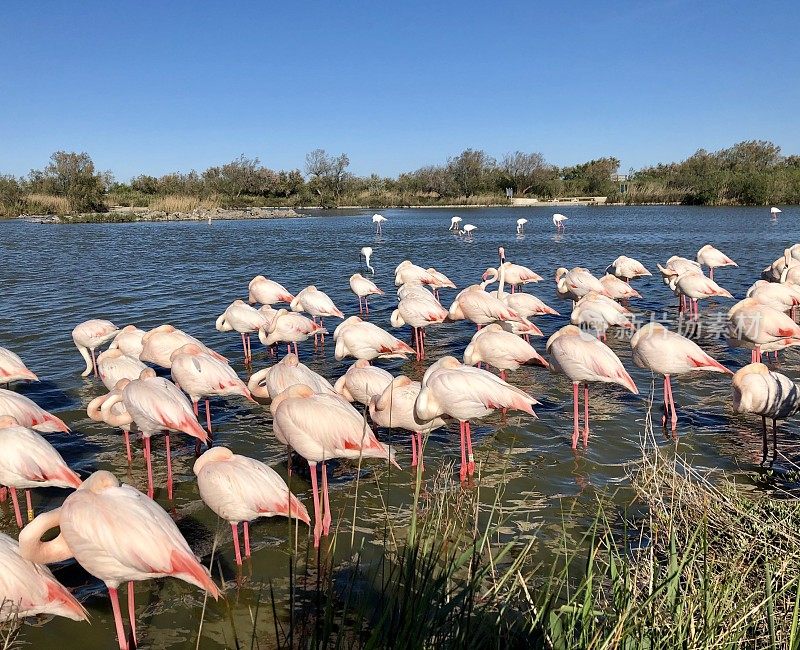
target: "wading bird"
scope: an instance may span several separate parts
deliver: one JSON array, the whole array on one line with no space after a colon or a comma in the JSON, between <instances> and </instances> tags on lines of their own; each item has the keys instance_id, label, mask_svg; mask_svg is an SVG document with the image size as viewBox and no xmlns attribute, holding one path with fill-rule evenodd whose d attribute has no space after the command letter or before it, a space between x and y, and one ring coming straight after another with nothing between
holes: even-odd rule
<instances>
[{"instance_id":1,"label":"wading bird","mask_svg":"<svg viewBox=\"0 0 800 650\"><path fill-rule=\"evenodd\" d=\"M388 219L379 214L374 214L372 217L372 221L376 226L376 234L378 235L382 234L382 224Z\"/></svg>"},{"instance_id":2,"label":"wading bird","mask_svg":"<svg viewBox=\"0 0 800 650\"><path fill-rule=\"evenodd\" d=\"M220 332L233 331L240 332L245 365L249 365L252 361L251 342L250 337L251 333L255 333L269 324L269 317L263 312L256 309L240 300L234 300L216 320L215 329Z\"/></svg>"},{"instance_id":3,"label":"wading bird","mask_svg":"<svg viewBox=\"0 0 800 650\"><path fill-rule=\"evenodd\" d=\"M269 279L262 275L258 275L251 280L248 286L248 302L251 304L271 305L282 302L289 303L295 298L284 286L273 280Z\"/></svg>"},{"instance_id":4,"label":"wading bird","mask_svg":"<svg viewBox=\"0 0 800 650\"><path fill-rule=\"evenodd\" d=\"M334 384L334 391L349 402L357 402L365 406L369 405L373 397L380 395L393 380L392 374L385 370L371 365L366 359L357 359L348 369Z\"/></svg>"},{"instance_id":5,"label":"wading bird","mask_svg":"<svg viewBox=\"0 0 800 650\"><path fill-rule=\"evenodd\" d=\"M721 251L708 243L698 250L696 260L700 265L709 267L709 279L714 280L714 269L719 267L730 266L737 267L738 265L731 259Z\"/></svg>"},{"instance_id":6,"label":"wading bird","mask_svg":"<svg viewBox=\"0 0 800 650\"><path fill-rule=\"evenodd\" d=\"M359 314L364 314L369 315L368 295L384 295L384 291L379 288L372 281L365 278L359 273L355 273L349 279L350 290L359 298Z\"/></svg>"},{"instance_id":7,"label":"wading bird","mask_svg":"<svg viewBox=\"0 0 800 650\"><path fill-rule=\"evenodd\" d=\"M517 227L516 225L516 230L517 234L524 234L524 227L526 223L527 225L528 220L524 218L520 218L516 221Z\"/></svg>"},{"instance_id":8,"label":"wading bird","mask_svg":"<svg viewBox=\"0 0 800 650\"><path fill-rule=\"evenodd\" d=\"M0 347L0 383L4 383L8 386L11 382L20 381L39 381L38 376L28 369L20 357L10 350Z\"/></svg>"},{"instance_id":9,"label":"wading bird","mask_svg":"<svg viewBox=\"0 0 800 650\"><path fill-rule=\"evenodd\" d=\"M75 345L86 363L86 368L81 374L84 378L93 372L97 376L95 353L96 349L115 338L119 329L110 320L90 319L76 326L72 331L72 337Z\"/></svg>"},{"instance_id":10,"label":"wading bird","mask_svg":"<svg viewBox=\"0 0 800 650\"><path fill-rule=\"evenodd\" d=\"M564 215L559 213L555 213L552 218L553 224L556 226L557 232L565 232L565 222L569 219Z\"/></svg>"},{"instance_id":11,"label":"wading bird","mask_svg":"<svg viewBox=\"0 0 800 650\"><path fill-rule=\"evenodd\" d=\"M360 249L360 259L363 258L366 267L374 276L375 270L370 264L371 257L373 253L373 248L366 246Z\"/></svg>"}]
</instances>

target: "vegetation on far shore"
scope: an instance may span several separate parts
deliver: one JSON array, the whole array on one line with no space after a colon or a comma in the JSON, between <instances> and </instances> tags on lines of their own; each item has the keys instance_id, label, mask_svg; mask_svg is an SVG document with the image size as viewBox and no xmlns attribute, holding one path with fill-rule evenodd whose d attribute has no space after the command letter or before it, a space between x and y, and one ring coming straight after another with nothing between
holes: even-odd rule
<instances>
[{"instance_id":1,"label":"vegetation on far shore","mask_svg":"<svg viewBox=\"0 0 800 650\"><path fill-rule=\"evenodd\" d=\"M0 174L0 216L105 212L112 206L144 207L169 213L218 208L238 208L254 206L307 207L361 206L379 208L418 205L494 205L507 203L505 188L512 188L516 197L547 199L569 196L607 196L610 203L675 203L705 205L745 205L800 204L800 155L782 155L779 146L767 141L745 141L713 153L701 149L684 161L652 166L618 177L620 161L610 156L563 168L550 163L539 153L510 152L498 162L482 150L468 149L441 165L431 165L392 178L377 176L359 177L348 172L350 161L346 154L333 156L320 149L308 153L304 170L276 171L263 166L258 158L240 157L228 163L201 171L177 172L158 177L140 175L127 182L116 182L111 172L98 171L88 153L56 151L43 169L33 170L24 178Z\"/></svg>"}]
</instances>

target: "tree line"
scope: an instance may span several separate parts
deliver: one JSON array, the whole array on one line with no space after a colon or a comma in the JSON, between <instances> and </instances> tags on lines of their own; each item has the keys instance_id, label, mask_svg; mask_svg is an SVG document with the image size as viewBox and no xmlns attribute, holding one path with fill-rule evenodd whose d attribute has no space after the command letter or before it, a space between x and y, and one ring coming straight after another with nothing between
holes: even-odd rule
<instances>
[{"instance_id":1,"label":"tree line","mask_svg":"<svg viewBox=\"0 0 800 650\"><path fill-rule=\"evenodd\" d=\"M313 206L332 207L350 205L375 207L448 204L482 205L506 202L506 188L512 188L514 196L547 199L569 196L607 196L610 202L644 203L648 202L720 205L738 204L800 203L800 155L783 156L779 146L767 141L745 141L715 152L700 150L682 162L657 164L631 173L622 179L618 176L620 160L610 156L562 168L548 162L541 153L512 152L497 160L482 150L467 149L439 165L430 165L393 177L355 175L349 171L350 160L347 154L332 155L319 148L307 154L303 170L273 170L263 165L259 159L242 155L228 163L201 171L175 172L159 176L139 175L127 182L117 182L111 173L97 170L89 154L59 151L52 154L49 162L42 170L33 170L24 178L0 174L0 215L9 216L48 212L103 212L113 205L136 206L184 205L164 199L186 199L186 205L231 207L258 206Z\"/></svg>"}]
</instances>

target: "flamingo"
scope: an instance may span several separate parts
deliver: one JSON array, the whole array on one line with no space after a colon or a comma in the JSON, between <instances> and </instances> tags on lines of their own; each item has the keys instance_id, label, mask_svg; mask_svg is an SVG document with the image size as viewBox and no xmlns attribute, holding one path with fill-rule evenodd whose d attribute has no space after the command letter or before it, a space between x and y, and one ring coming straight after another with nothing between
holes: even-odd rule
<instances>
[{"instance_id":1,"label":"flamingo","mask_svg":"<svg viewBox=\"0 0 800 650\"><path fill-rule=\"evenodd\" d=\"M523 364L539 365L545 368L549 365L546 360L539 355L533 347L518 336L503 329L501 325L495 323L478 330L473 336L463 355L464 363L470 367L482 362L497 368L500 372L500 378L506 381L506 371L518 369Z\"/></svg>"},{"instance_id":2,"label":"flamingo","mask_svg":"<svg viewBox=\"0 0 800 650\"><path fill-rule=\"evenodd\" d=\"M415 467L419 464L421 472L423 463L423 435L446 425L446 421L440 417L436 417L430 420L422 420L417 417L415 411L415 404L422 387L421 383L402 375L395 378L379 393L371 398L368 404L370 417L375 424L380 427L404 429L411 433L412 451L412 459L411 466Z\"/></svg>"},{"instance_id":3,"label":"flamingo","mask_svg":"<svg viewBox=\"0 0 800 650\"><path fill-rule=\"evenodd\" d=\"M415 264L408 260L404 260L395 268L395 286L400 287L405 284L421 284L434 286L438 284L438 280L430 271Z\"/></svg>"},{"instance_id":4,"label":"flamingo","mask_svg":"<svg viewBox=\"0 0 800 650\"><path fill-rule=\"evenodd\" d=\"M258 275L251 280L248 286L248 302L251 304L259 303L263 305L271 305L282 302L289 303L295 298L284 286L262 275Z\"/></svg>"},{"instance_id":5,"label":"flamingo","mask_svg":"<svg viewBox=\"0 0 800 650\"><path fill-rule=\"evenodd\" d=\"M617 356L611 349L598 339L584 333L575 325L567 325L554 333L547 342L547 350L551 355L551 370L565 375L573 382L574 424L572 440L572 449L576 449L580 433L579 428L579 384L584 382L584 420L583 445L588 447L589 431L589 382L595 382L619 384L634 394L638 394L637 387Z\"/></svg>"},{"instance_id":6,"label":"flamingo","mask_svg":"<svg viewBox=\"0 0 800 650\"><path fill-rule=\"evenodd\" d=\"M373 248L366 246L360 249L360 255L359 260L364 259L364 263L366 267L374 276L375 270L370 264L371 257L373 253Z\"/></svg>"},{"instance_id":7,"label":"flamingo","mask_svg":"<svg viewBox=\"0 0 800 650\"><path fill-rule=\"evenodd\" d=\"M603 287L605 295L615 300L626 300L634 298L641 298L641 295L626 282L611 274L607 273L599 279Z\"/></svg>"},{"instance_id":8,"label":"flamingo","mask_svg":"<svg viewBox=\"0 0 800 650\"><path fill-rule=\"evenodd\" d=\"M569 218L564 215L559 213L555 213L552 218L553 224L556 226L557 232L565 232L565 222Z\"/></svg>"},{"instance_id":9,"label":"flamingo","mask_svg":"<svg viewBox=\"0 0 800 650\"><path fill-rule=\"evenodd\" d=\"M84 481L81 487L67 497L60 508L41 514L20 533L20 553L26 559L44 564L60 562L73 557L85 570L105 583L111 600L120 650L129 648L121 614L117 589L121 583L128 581L128 606L134 647L136 642L135 608L133 582L165 577L174 577L201 588L217 600L219 592L207 569L200 564L170 516L153 501L131 486L122 484L108 471L97 471ZM60 533L53 541L41 542L42 534L58 525Z\"/></svg>"},{"instance_id":10,"label":"flamingo","mask_svg":"<svg viewBox=\"0 0 800 650\"><path fill-rule=\"evenodd\" d=\"M250 365L252 361L250 334L258 331L269 323L269 317L263 312L256 309L240 300L236 300L216 319L215 328L219 332L232 331L240 332L241 336L245 365Z\"/></svg>"},{"instance_id":11,"label":"flamingo","mask_svg":"<svg viewBox=\"0 0 800 650\"><path fill-rule=\"evenodd\" d=\"M735 413L753 413L762 417L763 453L762 463L766 461L768 450L766 418L772 419L773 448L773 462L777 455L777 420L784 420L800 411L800 387L787 376L770 370L763 363L751 363L738 370L732 378L733 406Z\"/></svg>"},{"instance_id":12,"label":"flamingo","mask_svg":"<svg viewBox=\"0 0 800 650\"><path fill-rule=\"evenodd\" d=\"M0 416L6 415L12 417L22 426L34 429L41 432L70 432L69 427L59 418L40 407L27 397L6 389L0 389Z\"/></svg>"},{"instance_id":13,"label":"flamingo","mask_svg":"<svg viewBox=\"0 0 800 650\"><path fill-rule=\"evenodd\" d=\"M437 300L439 299L439 290L443 288L450 288L454 289L458 287L444 274L438 271L434 267L430 267L425 270L433 277L434 281L427 285L433 289L433 293Z\"/></svg>"},{"instance_id":14,"label":"flamingo","mask_svg":"<svg viewBox=\"0 0 800 650\"><path fill-rule=\"evenodd\" d=\"M96 349L115 338L119 329L110 320L90 319L76 326L72 331L72 337L75 345L86 363L86 368L81 374L84 378L93 372L97 376L95 353Z\"/></svg>"},{"instance_id":15,"label":"flamingo","mask_svg":"<svg viewBox=\"0 0 800 650\"><path fill-rule=\"evenodd\" d=\"M506 261L504 247L499 247L500 266L505 272L505 282L511 285L511 292L515 294L515 288L521 290L525 284L532 283L536 283L542 280L541 276L530 269L529 268ZM482 279L488 284L492 284L499 279L499 270L491 267L484 272Z\"/></svg>"},{"instance_id":16,"label":"flamingo","mask_svg":"<svg viewBox=\"0 0 800 650\"><path fill-rule=\"evenodd\" d=\"M365 406L369 405L373 397L380 395L392 381L392 375L386 370L373 366L366 359L357 359L348 369L334 384L334 391L349 402L357 402Z\"/></svg>"},{"instance_id":17,"label":"flamingo","mask_svg":"<svg viewBox=\"0 0 800 650\"><path fill-rule=\"evenodd\" d=\"M134 325L127 325L119 331L109 346L109 349L119 349L124 355L138 359L142 351L143 344L142 340L145 334L144 330L140 329Z\"/></svg>"},{"instance_id":18,"label":"flamingo","mask_svg":"<svg viewBox=\"0 0 800 650\"><path fill-rule=\"evenodd\" d=\"M738 267L736 263L721 251L708 243L698 250L696 260L700 265L709 267L709 276L712 281L714 278L714 269L720 267L729 266Z\"/></svg>"},{"instance_id":19,"label":"flamingo","mask_svg":"<svg viewBox=\"0 0 800 650\"><path fill-rule=\"evenodd\" d=\"M570 317L570 322L574 325L585 328L594 329L598 337L605 340L607 329L612 326L632 329L633 325L628 317L632 317L632 313L608 297L592 291L586 294L575 304Z\"/></svg>"},{"instance_id":20,"label":"flamingo","mask_svg":"<svg viewBox=\"0 0 800 650\"><path fill-rule=\"evenodd\" d=\"M198 439L202 443L208 443L210 437L198 423L191 404L184 394L171 382L165 378L157 377L151 368L142 371L140 378L134 381L122 380L115 391L102 403L101 410L103 419L114 426L135 423L143 436L145 445L144 449L148 479L148 496L152 497L154 491L152 470L150 437L160 432L165 432L165 442L167 462L167 482L168 498L172 500L173 490L172 465L170 443L170 432L181 432ZM123 402L126 410L125 414L113 415L111 411L112 407L119 402Z\"/></svg>"},{"instance_id":21,"label":"flamingo","mask_svg":"<svg viewBox=\"0 0 800 650\"><path fill-rule=\"evenodd\" d=\"M8 386L11 382L20 381L39 381L38 376L28 369L20 357L10 350L0 346L0 383L4 383Z\"/></svg>"},{"instance_id":22,"label":"flamingo","mask_svg":"<svg viewBox=\"0 0 800 650\"><path fill-rule=\"evenodd\" d=\"M311 388L316 393L335 393L334 387L324 378L301 363L296 354L287 354L277 364L254 373L248 381L248 388L252 395L262 398L272 399L289 387L296 384L303 384Z\"/></svg>"},{"instance_id":23,"label":"flamingo","mask_svg":"<svg viewBox=\"0 0 800 650\"><path fill-rule=\"evenodd\" d=\"M651 322L637 331L631 339L632 357L634 363L639 367L648 369L664 377L664 414L662 418L662 426L666 427L667 419L671 413L671 424L672 432L676 430L678 419L671 387L671 377L700 371L734 374L709 355L693 341L677 333L671 331L659 323Z\"/></svg>"},{"instance_id":24,"label":"flamingo","mask_svg":"<svg viewBox=\"0 0 800 650\"><path fill-rule=\"evenodd\" d=\"M275 437L281 442L292 448L309 463L314 497L315 524L314 529L314 545L318 548L322 534L328 535L331 518L328 490L326 462L334 458L375 458L387 460L397 467L394 451L379 441L356 409L337 395L317 394L310 387L295 384L273 399L270 408L273 415ZM317 485L316 463L321 463L322 489L322 506ZM321 511L324 507L324 518Z\"/></svg>"},{"instance_id":25,"label":"flamingo","mask_svg":"<svg viewBox=\"0 0 800 650\"><path fill-rule=\"evenodd\" d=\"M642 263L635 259L624 255L616 258L606 269L606 273L609 273L615 277L628 282L631 280L649 276L652 275Z\"/></svg>"},{"instance_id":26,"label":"flamingo","mask_svg":"<svg viewBox=\"0 0 800 650\"><path fill-rule=\"evenodd\" d=\"M167 369L171 368L171 356L174 351L187 344L191 343L195 344L212 356L227 364L227 359L206 346L202 342L169 324L164 324L146 332L142 339L143 349L139 356L140 360Z\"/></svg>"},{"instance_id":27,"label":"flamingo","mask_svg":"<svg viewBox=\"0 0 800 650\"><path fill-rule=\"evenodd\" d=\"M343 319L344 315L336 306L327 294L317 289L314 285L310 285L297 294L295 298L291 303L290 307L293 312L307 312L312 316L312 320L316 323L316 318L319 317L319 326L324 328L323 317L330 317L334 316ZM322 345L324 345L326 331L320 332ZM315 347L317 342L317 334L314 335Z\"/></svg>"},{"instance_id":28,"label":"flamingo","mask_svg":"<svg viewBox=\"0 0 800 650\"><path fill-rule=\"evenodd\" d=\"M225 397L239 395L250 401L255 402L245 384L231 367L208 354L196 344L186 344L171 354L171 375L174 382L190 397L195 415L198 415L198 403L201 398L205 398L206 421L208 434L212 435L210 407L210 396Z\"/></svg>"},{"instance_id":29,"label":"flamingo","mask_svg":"<svg viewBox=\"0 0 800 650\"><path fill-rule=\"evenodd\" d=\"M463 365L455 357L446 356L430 366L423 377L421 389L415 404L415 417L423 421L430 421L445 414L460 421L461 457L460 477L462 481L473 475L475 467L471 435L470 420L484 417L501 408L518 410L536 417L532 407L539 402L523 391L510 385L488 371Z\"/></svg>"},{"instance_id":30,"label":"flamingo","mask_svg":"<svg viewBox=\"0 0 800 650\"><path fill-rule=\"evenodd\" d=\"M372 281L365 278L359 273L355 273L349 279L350 290L359 298L359 314L363 314L365 310L367 316L369 313L368 296L373 295L384 295L385 292L380 289ZM363 300L363 308L362 305L362 298Z\"/></svg>"},{"instance_id":31,"label":"flamingo","mask_svg":"<svg viewBox=\"0 0 800 650\"><path fill-rule=\"evenodd\" d=\"M216 447L206 451L194 462L193 471L197 478L200 495L203 502L221 518L229 522L231 527L235 546L236 565L242 566L242 558L239 544L238 523L243 522L245 557L250 558L249 522L260 517L271 517L279 515L296 518L309 525L310 519L306 508L290 490L280 475L267 465L252 458L235 454L229 448Z\"/></svg>"},{"instance_id":32,"label":"flamingo","mask_svg":"<svg viewBox=\"0 0 800 650\"><path fill-rule=\"evenodd\" d=\"M374 214L372 217L372 221L376 226L376 234L381 236L382 232L382 224L388 220L380 214Z\"/></svg>"},{"instance_id":33,"label":"flamingo","mask_svg":"<svg viewBox=\"0 0 800 650\"><path fill-rule=\"evenodd\" d=\"M117 426L123 431L127 462L130 466L132 462L132 456L130 442L130 436L132 421L122 400L113 405L107 413L102 412L102 404L113 395L121 395L121 392L128 380L125 378L119 380L117 385L112 388L107 394L99 396L90 401L87 407L87 414L90 419L96 422L103 422L111 426Z\"/></svg>"},{"instance_id":34,"label":"flamingo","mask_svg":"<svg viewBox=\"0 0 800 650\"><path fill-rule=\"evenodd\" d=\"M334 332L335 350L335 358L338 362L348 356L370 361L376 358L405 358L407 354L411 354L415 352L413 348L372 323L364 321L357 316L351 316L338 326Z\"/></svg>"},{"instance_id":35,"label":"flamingo","mask_svg":"<svg viewBox=\"0 0 800 650\"><path fill-rule=\"evenodd\" d=\"M720 286L710 278L702 274L695 271L689 271L673 277L670 281L669 286L678 296L683 296L689 299L690 314L694 314L695 317L699 317L699 313L698 300L715 296L729 298L734 298L727 290Z\"/></svg>"},{"instance_id":36,"label":"flamingo","mask_svg":"<svg viewBox=\"0 0 800 650\"><path fill-rule=\"evenodd\" d=\"M528 220L524 218L519 218L516 222L517 225L516 230L517 234L524 234L524 227L526 223L527 225Z\"/></svg>"},{"instance_id":37,"label":"flamingo","mask_svg":"<svg viewBox=\"0 0 800 650\"><path fill-rule=\"evenodd\" d=\"M416 351L416 357L418 361L425 358L423 329L433 324L443 323L449 314L431 294L423 290L423 292L408 296L402 299L390 317L390 321L393 327L401 327L407 324L413 328ZM425 299L423 293L431 297Z\"/></svg>"},{"instance_id":38,"label":"flamingo","mask_svg":"<svg viewBox=\"0 0 800 650\"><path fill-rule=\"evenodd\" d=\"M290 344L294 345L294 353L297 354L297 343L302 342L313 336L315 340L318 334L327 333L323 326L307 318L301 314L283 309L279 309L267 326L259 329L259 339L263 345L268 346L279 343L287 343L287 351L291 351Z\"/></svg>"},{"instance_id":39,"label":"flamingo","mask_svg":"<svg viewBox=\"0 0 800 650\"><path fill-rule=\"evenodd\" d=\"M770 212L771 216L773 219L777 219L777 215L781 213L783 211L778 208L774 206L770 208Z\"/></svg>"},{"instance_id":40,"label":"flamingo","mask_svg":"<svg viewBox=\"0 0 800 650\"><path fill-rule=\"evenodd\" d=\"M591 291L601 294L605 294L605 289L602 284L588 269L581 267L576 267L570 270L560 266L556 271L555 278L559 297L566 299L571 299L574 303Z\"/></svg>"},{"instance_id":41,"label":"flamingo","mask_svg":"<svg viewBox=\"0 0 800 650\"><path fill-rule=\"evenodd\" d=\"M729 343L733 346L740 346L752 349L751 362L760 362L762 352L776 351L791 346L800 345L800 327L786 314L759 303L755 298L745 298L730 309L727 316L729 321Z\"/></svg>"},{"instance_id":42,"label":"flamingo","mask_svg":"<svg viewBox=\"0 0 800 650\"><path fill-rule=\"evenodd\" d=\"M760 303L782 312L788 312L793 311L800 302L800 287L792 284L782 283L773 283L762 280L757 280L746 293L746 297L753 298Z\"/></svg>"},{"instance_id":43,"label":"flamingo","mask_svg":"<svg viewBox=\"0 0 800 650\"><path fill-rule=\"evenodd\" d=\"M17 524L20 529L24 526L16 491L23 488L26 492L28 522L33 519L33 512L30 489L41 487L77 488L81 483L79 476L69 468L59 453L37 431L20 425L14 417L2 416L0 422L0 484L10 489Z\"/></svg>"},{"instance_id":44,"label":"flamingo","mask_svg":"<svg viewBox=\"0 0 800 650\"><path fill-rule=\"evenodd\" d=\"M459 320L466 319L472 321L479 329L483 326L498 321L510 322L515 321L527 327L522 328L534 334L542 334L536 326L526 321L515 311L507 306L503 299L503 290L505 279L505 268L501 264L499 276L499 287L496 293L489 293L484 289L490 280L486 280L479 285L472 285L461 291L455 298L448 311L450 320Z\"/></svg>"},{"instance_id":45,"label":"flamingo","mask_svg":"<svg viewBox=\"0 0 800 650\"><path fill-rule=\"evenodd\" d=\"M451 219L451 223L449 229L449 230L454 231L459 231L460 229L460 225L462 221L462 218L458 216L453 216Z\"/></svg>"},{"instance_id":46,"label":"flamingo","mask_svg":"<svg viewBox=\"0 0 800 650\"><path fill-rule=\"evenodd\" d=\"M467 238L471 238L473 232L477 231L477 226L470 224L465 224L459 233L467 236Z\"/></svg>"},{"instance_id":47,"label":"flamingo","mask_svg":"<svg viewBox=\"0 0 800 650\"><path fill-rule=\"evenodd\" d=\"M531 317L543 315L559 315L559 312L549 306L540 299L533 295L527 293L520 292L512 294L501 294L501 298L505 304L522 318L527 319Z\"/></svg>"},{"instance_id":48,"label":"flamingo","mask_svg":"<svg viewBox=\"0 0 800 650\"><path fill-rule=\"evenodd\" d=\"M126 379L133 380L138 378L147 366L136 357L130 357L123 353L121 349L117 348L111 348L101 353L96 359L98 372L101 380L108 390L112 390L121 379Z\"/></svg>"},{"instance_id":49,"label":"flamingo","mask_svg":"<svg viewBox=\"0 0 800 650\"><path fill-rule=\"evenodd\" d=\"M60 616L76 621L88 621L88 613L74 596L57 580L46 566L32 562L22 557L18 542L7 535L0 533L0 624L11 623L23 618L41 615Z\"/></svg>"}]
</instances>

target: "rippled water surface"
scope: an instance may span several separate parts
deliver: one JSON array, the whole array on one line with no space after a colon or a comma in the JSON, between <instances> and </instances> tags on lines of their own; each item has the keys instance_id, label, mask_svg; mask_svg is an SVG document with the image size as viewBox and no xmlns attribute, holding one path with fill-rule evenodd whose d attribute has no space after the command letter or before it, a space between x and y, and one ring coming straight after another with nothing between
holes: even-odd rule
<instances>
[{"instance_id":1,"label":"rippled water surface","mask_svg":"<svg viewBox=\"0 0 800 650\"><path fill-rule=\"evenodd\" d=\"M530 290L566 315L570 307L556 298L552 278L556 267L587 266L598 275L620 253L638 258L652 271L674 253L692 258L701 246L710 242L735 259L740 267L720 270L716 279L739 299L768 263L800 238L797 209L787 208L775 223L764 208L623 207L596 208L571 208L565 235L555 235L550 209L479 209L459 211L464 220L479 227L471 241L447 232L452 210L388 210L383 236L375 236L369 212L333 213L295 220L69 225L0 222L2 308L0 312L0 344L17 352L43 381L15 388L68 422L72 435L47 434L71 466L83 475L104 468L143 490L147 486L140 444L136 442L133 468L127 468L121 435L86 418L85 404L105 390L99 382L79 377L84 365L70 338L71 329L84 319L102 318L147 329L166 322L180 327L226 355L245 380L239 336L214 330L215 318L236 298L246 299L248 281L258 273L276 279L294 293L310 283L327 292L346 314L357 313L357 299L349 292L348 277L360 269L358 251L367 244L374 249L375 280L389 295L372 301L371 320L388 329L394 302L393 269L404 258L445 272L460 288L478 281L487 266L496 266L498 246L504 245L508 259L536 269L546 280ZM505 500L532 504L510 528L516 534L558 535L567 501L584 505L572 525L579 528L590 520L595 492L617 492L617 500L625 502L626 465L637 459L653 378L631 364L629 342L611 336L609 341L640 387L639 397L611 387L591 391L593 430L588 450L570 450L572 395L568 382L538 367L512 372L509 380L539 398L538 420L516 415L489 418L473 426L482 485L490 489L505 482ZM673 388L680 418L678 450L698 466L726 469L755 484L761 455L759 422L732 414L729 378L709 374L678 379ZM253 605L271 582L286 582L288 561L286 520L262 520L252 525L254 555L240 589L231 581L226 604L209 605L200 647L232 647L232 623L249 639ZM142 584L136 587L141 647L195 647L202 593L174 579ZM34 647L115 647L113 619L104 586L70 562L56 569L57 576L78 594L91 613L92 625L56 619L38 627L25 626L22 637ZM207 560L218 533L225 580L235 579L230 533L200 501L193 475L194 447L188 440L173 446L177 485L174 503L167 502L165 490L157 490L156 499L173 514L196 553ZM285 451L274 442L268 409L238 400L213 402L216 442L263 460L286 475ZM384 506L400 510L412 500L412 475L367 462L361 475L355 531L369 542L382 539ZM391 372L420 379L426 365L444 354L461 355L475 328L463 322L429 329L427 362L377 362ZM356 471L354 465L330 463L333 522L340 525L340 559L349 558ZM714 335L731 301L706 301L698 342L732 371L750 361L748 350L733 350ZM655 276L635 283L644 298L631 304L634 312L674 321L676 299ZM318 354L309 343L300 345L301 360L333 382L351 362L335 362L332 345ZM435 432L426 451L430 468L458 456L458 437L452 428ZM792 423L780 431L778 469L788 467L800 451ZM410 444L399 432L379 431L379 437L397 444L401 466L410 465ZM63 492L35 491L34 504L38 511L59 504ZM292 485L311 511L310 475L301 472ZM569 320L564 315L537 319L546 337ZM155 441L156 485L165 485L162 442ZM272 631L271 614L264 610L256 623L268 647ZM797 379L797 352L790 352L780 361L781 371ZM0 512L0 530L17 535L7 503ZM254 371L273 362L255 340ZM529 218L525 236L514 235L516 218ZM455 292L445 291L442 299L447 307ZM543 353L545 338L533 343ZM657 430L661 444L673 444ZM408 329L395 333L410 341ZM655 401L662 399L658 378ZM301 555L308 540L300 536Z\"/></svg>"}]
</instances>

